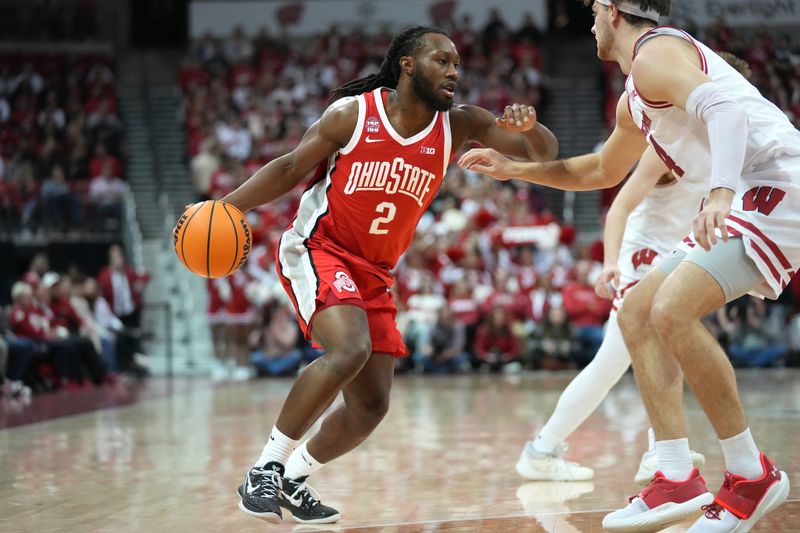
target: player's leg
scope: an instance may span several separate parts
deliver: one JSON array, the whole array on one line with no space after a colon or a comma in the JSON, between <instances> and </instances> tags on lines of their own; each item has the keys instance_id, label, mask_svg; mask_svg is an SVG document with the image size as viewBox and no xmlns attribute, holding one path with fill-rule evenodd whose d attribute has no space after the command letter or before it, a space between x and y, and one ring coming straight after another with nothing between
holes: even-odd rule
<instances>
[{"instance_id":1,"label":"player's leg","mask_svg":"<svg viewBox=\"0 0 800 533\"><path fill-rule=\"evenodd\" d=\"M357 305L336 305L319 310L313 321L312 334L316 342L326 349L326 353L304 369L290 390L266 445L254 466L248 473L239 491L242 498L240 509L250 514L275 523L282 518L278 501L286 462L299 443L300 439L330 405L343 387L355 377L370 357L372 348L367 318L363 309Z\"/></svg>"},{"instance_id":2,"label":"player's leg","mask_svg":"<svg viewBox=\"0 0 800 533\"><path fill-rule=\"evenodd\" d=\"M337 510L323 504L306 483L308 476L329 462L354 449L366 439L379 424L388 411L396 358L387 354L373 354L355 378L346 385L342 391L344 400L335 410L325 417L318 432L294 451L287 462L281 501L282 507L290 510L296 521L307 523L330 523L339 520L340 514Z\"/></svg>"},{"instance_id":3,"label":"player's leg","mask_svg":"<svg viewBox=\"0 0 800 533\"><path fill-rule=\"evenodd\" d=\"M693 470L686 435L686 424L683 409L683 376L678 362L667 350L650 320L653 299L667 278L667 274L682 257L667 257L641 281L627 296L618 314L618 322L630 354L641 395L657 438L656 445L659 469L648 487L625 507L604 517L603 528L614 531L636 528L655 530L698 513L700 508L713 500L697 470Z\"/></svg>"},{"instance_id":4,"label":"player's leg","mask_svg":"<svg viewBox=\"0 0 800 533\"><path fill-rule=\"evenodd\" d=\"M722 348L702 324L701 319L709 312L745 294L762 283L764 279L753 262L748 258L742 240L737 238L718 244L708 251L696 246L670 276L656 295L651 313L651 319L660 336L679 362L686 378L719 437L725 459L728 482L716 497L727 508L717 505L696 523L696 531L721 531L746 530L764 514L781 503L789 492L788 479L758 449L750 432L738 393L734 371Z\"/></svg>"},{"instance_id":5,"label":"player's leg","mask_svg":"<svg viewBox=\"0 0 800 533\"><path fill-rule=\"evenodd\" d=\"M534 441L526 443L516 467L517 472L523 477L534 480L551 480L570 481L587 480L593 477L593 470L562 459L560 455L564 448L563 442L576 430L597 407L610 390L618 381L630 365L630 357L617 324L616 313L612 313L607 324L605 336L599 350L593 359L570 383L560 397L554 411Z\"/></svg>"}]
</instances>

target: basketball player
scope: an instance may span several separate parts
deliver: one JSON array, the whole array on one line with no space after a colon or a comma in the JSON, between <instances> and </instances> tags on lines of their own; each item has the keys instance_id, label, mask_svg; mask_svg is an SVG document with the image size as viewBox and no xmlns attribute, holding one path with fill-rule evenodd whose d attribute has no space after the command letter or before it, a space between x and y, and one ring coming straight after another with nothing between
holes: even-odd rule
<instances>
[{"instance_id":1,"label":"basketball player","mask_svg":"<svg viewBox=\"0 0 800 533\"><path fill-rule=\"evenodd\" d=\"M630 366L631 359L617 324L617 310L630 290L664 257L668 256L678 242L691 228L691 218L700 210L702 194L687 189L678 183L653 150L647 148L638 165L616 197L607 214L604 232L604 268L596 283L595 290L599 296L613 300L612 310L607 323L603 343L591 362L570 383L561 395L553 413L533 441L527 442L516 465L517 473L528 480L582 481L594 478L592 469L562 459L561 455L566 449L565 441L597 407ZM652 453L645 452L635 478L636 482L646 484L656 471ZM702 466L705 458L699 453L691 452L694 466Z\"/></svg>"},{"instance_id":2,"label":"basketball player","mask_svg":"<svg viewBox=\"0 0 800 533\"><path fill-rule=\"evenodd\" d=\"M595 409L630 366L630 358L617 323L616 313L626 295L636 283L673 249L676 243L691 230L691 218L700 210L702 194L685 188L677 182L652 149L648 147L636 168L615 198L607 214L604 232L604 268L596 283L595 290L599 296L614 300L602 345L590 364L579 373L562 393L555 410L534 440L526 444L516 467L518 473L524 478L536 480L573 481L587 480L593 477L593 470L560 458L561 452L566 449L565 440ZM652 427L648 431L649 447L643 456L634 479L637 484L648 484L658 467ZM746 62L730 53L720 53L721 57L749 80L750 70ZM692 464L702 468L705 457L691 450Z\"/></svg>"},{"instance_id":3,"label":"basketball player","mask_svg":"<svg viewBox=\"0 0 800 533\"><path fill-rule=\"evenodd\" d=\"M316 168L314 177L302 196L295 219L280 240L277 264L282 283L294 303L303 333L327 352L303 371L292 388L261 454L239 489L242 511L274 523L281 519L281 505L299 522L326 523L338 521L340 512L322 504L304 481L316 469L360 445L386 415L396 358L407 352L395 323L391 270L412 239L417 223L437 192L453 154L469 141L476 141L512 156L550 161L557 153L557 143L551 132L536 122L534 108L513 104L499 120L484 109L466 105L452 107L458 80L459 57L453 42L438 30L414 26L393 38L379 72L346 84L332 92L331 103L319 121L310 127L294 151L267 164L236 190L223 199L245 212L288 192ZM342 391L344 402L324 418L318 433L301 445L300 439Z\"/></svg>"},{"instance_id":4,"label":"basketball player","mask_svg":"<svg viewBox=\"0 0 800 533\"><path fill-rule=\"evenodd\" d=\"M617 125L601 152L552 163L513 162L489 149L470 151L460 161L464 166L503 179L516 178L564 189L583 190L607 187L619 182L649 143L672 173L687 187L708 194L702 210L693 220L693 232L630 292L618 314L618 323L633 361L639 387L655 434L659 469L649 485L624 508L605 517L602 525L608 530L654 530L705 510L690 531L715 532L748 531L761 517L786 499L790 481L757 447L749 429L737 391L734 372L721 347L699 321L705 314L748 292L776 299L800 265L800 132L794 129L785 115L715 53L678 28L657 27L658 16L669 14L670 0L595 0L592 6L599 58L616 61L628 78L617 108ZM691 462L682 402L684 375L719 436L726 465L725 481L715 497L707 491L705 482Z\"/></svg>"}]
</instances>

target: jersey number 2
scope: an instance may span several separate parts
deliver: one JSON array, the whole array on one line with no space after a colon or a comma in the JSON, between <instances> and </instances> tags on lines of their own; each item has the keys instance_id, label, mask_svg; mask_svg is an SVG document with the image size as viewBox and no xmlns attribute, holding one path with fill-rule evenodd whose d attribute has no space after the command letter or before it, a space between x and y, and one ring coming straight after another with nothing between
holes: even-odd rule
<instances>
[{"instance_id":1,"label":"jersey number 2","mask_svg":"<svg viewBox=\"0 0 800 533\"><path fill-rule=\"evenodd\" d=\"M376 212L385 216L376 217L372 222L369 232L371 234L380 235L384 235L388 234L389 230L385 228L380 228L381 224L385 224L390 222L395 218L396 212L396 208L395 204L388 202L382 202L376 206Z\"/></svg>"}]
</instances>

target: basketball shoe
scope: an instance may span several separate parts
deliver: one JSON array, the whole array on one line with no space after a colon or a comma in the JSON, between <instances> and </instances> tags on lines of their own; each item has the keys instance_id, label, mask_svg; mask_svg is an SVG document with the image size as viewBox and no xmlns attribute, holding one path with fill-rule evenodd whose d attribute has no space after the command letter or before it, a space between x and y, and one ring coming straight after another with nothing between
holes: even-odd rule
<instances>
[{"instance_id":1,"label":"basketball shoe","mask_svg":"<svg viewBox=\"0 0 800 533\"><path fill-rule=\"evenodd\" d=\"M319 496L314 489L305 483L307 476L295 479L283 478L283 488L279 497L280 506L290 511L295 521L310 524L325 524L337 522L342 516L336 509L322 504L319 500Z\"/></svg>"},{"instance_id":2,"label":"basketball shoe","mask_svg":"<svg viewBox=\"0 0 800 533\"><path fill-rule=\"evenodd\" d=\"M519 475L527 479L541 481L585 481L593 478L593 470L573 462L564 460L560 457L567 450L567 445L562 443L551 453L544 453L536 451L532 441L528 441L525 446L516 465L516 470Z\"/></svg>"},{"instance_id":3,"label":"basketball shoe","mask_svg":"<svg viewBox=\"0 0 800 533\"><path fill-rule=\"evenodd\" d=\"M692 533L737 533L749 531L759 519L782 503L788 496L790 485L787 474L780 470L762 453L760 457L764 474L759 479L750 480L726 471L724 481L712 504L703 507L704 513L688 531Z\"/></svg>"},{"instance_id":4,"label":"basketball shoe","mask_svg":"<svg viewBox=\"0 0 800 533\"><path fill-rule=\"evenodd\" d=\"M705 481L695 467L687 479L682 481L675 481L665 478L660 471L656 472L650 483L641 493L629 499L629 505L605 516L602 522L602 527L610 531L623 532L642 532L657 531L691 516L700 514L703 507L712 504L714 497L707 489Z\"/></svg>"},{"instance_id":5,"label":"basketball shoe","mask_svg":"<svg viewBox=\"0 0 800 533\"><path fill-rule=\"evenodd\" d=\"M237 488L240 496L239 508L246 513L272 523L279 523L282 519L282 514L278 500L283 482L284 465L276 462L269 462L263 468L255 467L251 468L245 476L244 483Z\"/></svg>"},{"instance_id":6,"label":"basketball shoe","mask_svg":"<svg viewBox=\"0 0 800 533\"><path fill-rule=\"evenodd\" d=\"M658 467L658 459L655 448L655 436L651 427L648 432L649 447L647 451L643 453L638 470L635 476L635 483L644 486L648 484L652 479ZM705 458L703 454L690 450L690 455L693 467L700 469L705 465Z\"/></svg>"}]
</instances>

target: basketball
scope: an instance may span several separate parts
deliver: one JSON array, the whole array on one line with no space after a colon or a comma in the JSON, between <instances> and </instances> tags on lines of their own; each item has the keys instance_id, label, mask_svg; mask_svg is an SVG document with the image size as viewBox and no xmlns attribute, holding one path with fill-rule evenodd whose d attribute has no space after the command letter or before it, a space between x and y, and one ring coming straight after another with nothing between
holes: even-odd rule
<instances>
[{"instance_id":1,"label":"basketball","mask_svg":"<svg viewBox=\"0 0 800 533\"><path fill-rule=\"evenodd\" d=\"M251 231L245 215L237 208L225 202L214 200L210 200L189 206L179 219L173 231L174 249L183 265L195 274L208 278L220 278L231 274L243 265L247 258L251 247Z\"/></svg>"}]
</instances>

